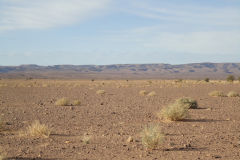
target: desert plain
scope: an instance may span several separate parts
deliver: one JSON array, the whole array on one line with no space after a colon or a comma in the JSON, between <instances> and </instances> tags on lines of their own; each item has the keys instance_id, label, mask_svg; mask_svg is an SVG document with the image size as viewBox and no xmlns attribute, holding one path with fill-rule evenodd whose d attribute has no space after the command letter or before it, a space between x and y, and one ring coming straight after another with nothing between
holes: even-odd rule
<instances>
[{"instance_id":1,"label":"desert plain","mask_svg":"<svg viewBox=\"0 0 240 160\"><path fill-rule=\"evenodd\" d=\"M231 82L212 80L209 82L193 80L90 80L47 80L34 79L24 80L2 79L0 82L0 115L1 122L0 141L0 152L2 156L9 160L103 160L204 160L218 159L227 160L236 160L240 159L240 97L229 97L225 96L215 97L209 96L209 93L216 90L221 91L227 95L231 90L240 93L240 81ZM189 109L189 117L181 121L175 121L171 122L160 119L157 114L162 108L172 103L177 99L183 97L190 97L198 102L198 109ZM150 124L159 125L164 136L164 140L157 148L151 149L144 147L140 134L143 129ZM29 126L36 120L47 126L52 131L48 137L38 137L24 134ZM64 106L55 105L56 101L64 97L69 99L69 104ZM142 90L146 91L146 95L138 94ZM75 105L72 103L76 100L80 102ZM97 92L102 90L102 94ZM150 92L155 93L149 95Z\"/></svg>"}]
</instances>

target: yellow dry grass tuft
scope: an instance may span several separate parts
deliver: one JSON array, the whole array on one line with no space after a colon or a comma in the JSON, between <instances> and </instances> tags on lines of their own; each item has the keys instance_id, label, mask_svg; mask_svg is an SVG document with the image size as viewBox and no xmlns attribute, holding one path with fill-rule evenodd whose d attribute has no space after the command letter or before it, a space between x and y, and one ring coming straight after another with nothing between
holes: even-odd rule
<instances>
[{"instance_id":1,"label":"yellow dry grass tuft","mask_svg":"<svg viewBox=\"0 0 240 160\"><path fill-rule=\"evenodd\" d=\"M42 124L37 120L35 121L31 124L31 125L27 127L26 134L27 135L29 135L35 137L40 137L47 138L49 137L51 132L49 128L44 124Z\"/></svg>"},{"instance_id":2,"label":"yellow dry grass tuft","mask_svg":"<svg viewBox=\"0 0 240 160\"><path fill-rule=\"evenodd\" d=\"M162 119L173 121L180 121L185 119L189 117L188 108L189 110L188 105L181 103L176 102L164 108L159 112L158 111L157 115L160 119L164 118Z\"/></svg>"},{"instance_id":3,"label":"yellow dry grass tuft","mask_svg":"<svg viewBox=\"0 0 240 160\"><path fill-rule=\"evenodd\" d=\"M92 137L86 133L83 133L85 134L81 137L83 138L81 139L84 144L89 144Z\"/></svg>"},{"instance_id":4,"label":"yellow dry grass tuft","mask_svg":"<svg viewBox=\"0 0 240 160\"><path fill-rule=\"evenodd\" d=\"M55 105L60 106L66 106L70 105L70 103L69 99L65 98L60 98L62 99L58 99L55 103Z\"/></svg>"},{"instance_id":5,"label":"yellow dry grass tuft","mask_svg":"<svg viewBox=\"0 0 240 160\"><path fill-rule=\"evenodd\" d=\"M149 124L151 125L146 126L140 134L143 146L147 149L155 149L159 147L163 142L164 138L164 134L162 133L160 128L159 125L153 124Z\"/></svg>"},{"instance_id":6,"label":"yellow dry grass tuft","mask_svg":"<svg viewBox=\"0 0 240 160\"><path fill-rule=\"evenodd\" d=\"M234 91L230 91L227 95L229 97L239 97L239 93L238 93Z\"/></svg>"},{"instance_id":7,"label":"yellow dry grass tuft","mask_svg":"<svg viewBox=\"0 0 240 160\"><path fill-rule=\"evenodd\" d=\"M147 94L149 95L146 96L156 96L156 92L154 91L153 91Z\"/></svg>"},{"instance_id":8,"label":"yellow dry grass tuft","mask_svg":"<svg viewBox=\"0 0 240 160\"><path fill-rule=\"evenodd\" d=\"M96 91L96 94L105 94L105 91L103 90L100 90Z\"/></svg>"},{"instance_id":9,"label":"yellow dry grass tuft","mask_svg":"<svg viewBox=\"0 0 240 160\"><path fill-rule=\"evenodd\" d=\"M198 104L197 101L187 97L183 97L185 98L180 98L176 100L176 103L182 104L185 108L186 105L186 108L191 109L197 109L198 108Z\"/></svg>"},{"instance_id":10,"label":"yellow dry grass tuft","mask_svg":"<svg viewBox=\"0 0 240 160\"><path fill-rule=\"evenodd\" d=\"M81 101L79 100L74 100L73 105L76 106L80 106L81 105Z\"/></svg>"},{"instance_id":11,"label":"yellow dry grass tuft","mask_svg":"<svg viewBox=\"0 0 240 160\"><path fill-rule=\"evenodd\" d=\"M142 96L147 95L147 91L146 90L142 90L138 92L140 93L139 94Z\"/></svg>"},{"instance_id":12,"label":"yellow dry grass tuft","mask_svg":"<svg viewBox=\"0 0 240 160\"><path fill-rule=\"evenodd\" d=\"M221 91L213 91L211 92L207 95L214 97L225 97L225 94Z\"/></svg>"},{"instance_id":13,"label":"yellow dry grass tuft","mask_svg":"<svg viewBox=\"0 0 240 160\"><path fill-rule=\"evenodd\" d=\"M0 155L0 160L5 160L6 158L4 155Z\"/></svg>"}]
</instances>

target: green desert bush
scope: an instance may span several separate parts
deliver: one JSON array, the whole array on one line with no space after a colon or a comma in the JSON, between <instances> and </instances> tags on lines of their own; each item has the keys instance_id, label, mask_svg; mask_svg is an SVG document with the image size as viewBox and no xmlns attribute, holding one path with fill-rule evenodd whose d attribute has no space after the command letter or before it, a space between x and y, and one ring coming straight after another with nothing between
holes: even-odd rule
<instances>
[{"instance_id":1,"label":"green desert bush","mask_svg":"<svg viewBox=\"0 0 240 160\"><path fill-rule=\"evenodd\" d=\"M55 105L60 106L66 106L70 105L70 103L69 99L65 98L60 98L62 99L58 99L55 103Z\"/></svg>"},{"instance_id":2,"label":"green desert bush","mask_svg":"<svg viewBox=\"0 0 240 160\"><path fill-rule=\"evenodd\" d=\"M26 134L27 135L29 135L35 137L41 137L48 138L51 132L49 128L45 124L41 124L37 119L36 121L34 121L31 125L27 127Z\"/></svg>"},{"instance_id":3,"label":"green desert bush","mask_svg":"<svg viewBox=\"0 0 240 160\"><path fill-rule=\"evenodd\" d=\"M164 120L176 121L180 121L185 119L189 117L188 108L189 106L187 104L175 102L176 103L171 104L168 106L164 108L158 113L158 117L161 118L166 119Z\"/></svg>"},{"instance_id":4,"label":"green desert bush","mask_svg":"<svg viewBox=\"0 0 240 160\"><path fill-rule=\"evenodd\" d=\"M211 92L207 95L214 97L225 97L225 94L221 91L213 91Z\"/></svg>"},{"instance_id":5,"label":"green desert bush","mask_svg":"<svg viewBox=\"0 0 240 160\"><path fill-rule=\"evenodd\" d=\"M235 79L236 78L232 75L229 75L226 80L229 82L233 82Z\"/></svg>"},{"instance_id":6,"label":"green desert bush","mask_svg":"<svg viewBox=\"0 0 240 160\"><path fill-rule=\"evenodd\" d=\"M238 93L234 91L230 91L227 95L229 97L239 97L239 93Z\"/></svg>"},{"instance_id":7,"label":"green desert bush","mask_svg":"<svg viewBox=\"0 0 240 160\"><path fill-rule=\"evenodd\" d=\"M176 83L180 83L184 80L180 79L175 80Z\"/></svg>"},{"instance_id":8,"label":"green desert bush","mask_svg":"<svg viewBox=\"0 0 240 160\"><path fill-rule=\"evenodd\" d=\"M176 103L182 104L185 108L186 105L186 108L191 109L197 109L198 107L198 105L197 101L190 98L184 97L185 98L180 98L176 100Z\"/></svg>"},{"instance_id":9,"label":"green desert bush","mask_svg":"<svg viewBox=\"0 0 240 160\"><path fill-rule=\"evenodd\" d=\"M209 78L205 78L204 80L205 82L209 82Z\"/></svg>"},{"instance_id":10,"label":"green desert bush","mask_svg":"<svg viewBox=\"0 0 240 160\"><path fill-rule=\"evenodd\" d=\"M140 134L142 143L145 148L150 149L155 149L159 147L163 142L164 138L164 134L162 133L160 128L159 125L153 124L149 124L151 125L146 126Z\"/></svg>"}]
</instances>

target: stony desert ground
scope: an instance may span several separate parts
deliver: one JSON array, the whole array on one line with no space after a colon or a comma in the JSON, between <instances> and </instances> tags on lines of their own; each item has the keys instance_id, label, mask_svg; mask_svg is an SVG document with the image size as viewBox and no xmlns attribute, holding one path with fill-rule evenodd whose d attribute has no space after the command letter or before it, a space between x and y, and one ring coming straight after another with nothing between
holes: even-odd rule
<instances>
[{"instance_id":1,"label":"stony desert ground","mask_svg":"<svg viewBox=\"0 0 240 160\"><path fill-rule=\"evenodd\" d=\"M0 111L1 115L0 148L1 155L10 160L51 160L59 159L68 160L157 160L206 160L211 159L234 160L240 159L240 97L212 97L207 94L215 90L222 91L225 95L230 91L235 91L240 93L240 83L237 81L231 83L224 81L209 81L211 82L185 80L181 81L167 80L95 80L97 81L85 80L6 80L2 79L0 82ZM157 113L164 107L174 102L176 99L182 97L190 97L197 100L199 107L198 109L190 109L188 118L182 121L169 122L158 118ZM163 142L158 148L152 149L148 149L143 146L140 135L141 131L149 124L159 125L165 137ZM50 129L51 133L49 137L38 137L24 134L28 128L35 120L39 120L43 124L47 125ZM63 106L54 105L56 101L63 97L68 98L72 104L74 100L79 100L82 104ZM139 94L142 89L149 93L153 91L156 93L149 96ZM100 90L104 90L104 94L96 94Z\"/></svg>"}]
</instances>

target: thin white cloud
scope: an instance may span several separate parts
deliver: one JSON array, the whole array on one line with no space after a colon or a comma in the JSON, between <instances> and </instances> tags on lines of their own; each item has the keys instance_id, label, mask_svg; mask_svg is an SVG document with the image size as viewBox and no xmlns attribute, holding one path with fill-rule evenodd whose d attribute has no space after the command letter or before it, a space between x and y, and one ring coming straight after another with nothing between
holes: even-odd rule
<instances>
[{"instance_id":1,"label":"thin white cloud","mask_svg":"<svg viewBox=\"0 0 240 160\"><path fill-rule=\"evenodd\" d=\"M146 18L168 21L172 22L193 24L208 25L231 26L235 27L239 27L240 25L240 11L238 7L214 7L216 8L204 6L176 5L171 5L171 3L163 5L164 6L157 7L150 5L147 3L139 3L139 4L135 2L133 5L134 7L125 11L132 14Z\"/></svg>"},{"instance_id":2,"label":"thin white cloud","mask_svg":"<svg viewBox=\"0 0 240 160\"><path fill-rule=\"evenodd\" d=\"M229 54L234 55L238 55L240 52L240 44L239 46L240 38L240 30L230 31L199 31L179 33L169 32L162 32L158 29L153 27L151 28L143 28L111 34L110 38L114 43L118 43L123 45L126 44L126 45L130 44L139 50L145 51L154 51L160 53L177 53L182 54L187 53L191 54L208 55L227 55Z\"/></svg>"},{"instance_id":3,"label":"thin white cloud","mask_svg":"<svg viewBox=\"0 0 240 160\"><path fill-rule=\"evenodd\" d=\"M42 29L60 26L66 25L70 25L78 22L84 19L94 15L98 10L105 8L109 4L110 0L39 0L41 1L33 0L4 0L1 5L0 16L0 31L8 30L27 29Z\"/></svg>"},{"instance_id":4,"label":"thin white cloud","mask_svg":"<svg viewBox=\"0 0 240 160\"><path fill-rule=\"evenodd\" d=\"M144 42L145 47L154 48L164 51L168 52L183 53L203 54L207 55L216 54L224 54L226 55L231 54L235 54L235 55L239 54L240 50L240 44L239 46L240 38L240 31L210 31L208 32L192 32L184 34L168 33L162 33L157 35L148 41Z\"/></svg>"}]
</instances>

